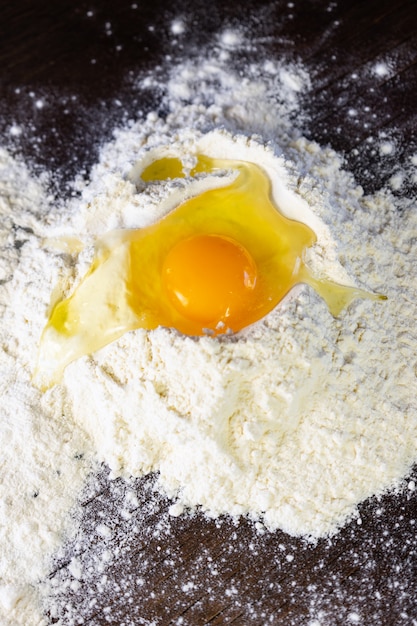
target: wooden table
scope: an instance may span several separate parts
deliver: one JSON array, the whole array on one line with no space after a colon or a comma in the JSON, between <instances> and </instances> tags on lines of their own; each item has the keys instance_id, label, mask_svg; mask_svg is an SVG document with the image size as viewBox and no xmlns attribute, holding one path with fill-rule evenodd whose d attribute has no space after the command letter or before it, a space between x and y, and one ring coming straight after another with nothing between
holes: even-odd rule
<instances>
[{"instance_id":1,"label":"wooden table","mask_svg":"<svg viewBox=\"0 0 417 626\"><path fill-rule=\"evenodd\" d=\"M310 116L303 134L343 153L351 170L368 193L386 184L395 168L417 153L417 5L415 0L316 0L227 2L223 0L163 1L62 0L57 2L16 0L0 7L0 54L2 85L0 124L3 144L23 155L35 168L53 170L65 194L65 182L94 163L101 143L126 116L159 107L154 95L144 100L131 86L130 78L155 67L169 50L168 26L176 16L184 16L190 25L186 46L203 45L224 24L250 23L258 41L256 55L277 58L282 54L301 58L312 76L313 88L304 106ZM134 481L127 487L136 491L138 503L129 519L120 514L127 485L122 480L108 481L106 469L92 481L84 501L81 528L89 547L80 551L76 541L67 547L51 575L58 580L71 579L68 563L75 554L85 566L79 583L57 598L63 623L67 625L74 607L87 625L152 625L181 624L192 626L208 624L312 626L361 624L365 626L417 625L417 509L415 492L411 490L362 503L359 520L347 525L338 535L313 546L279 532L259 535L246 519L237 524L227 519L209 521L199 514L174 518L168 515L169 502L153 491L153 477ZM372 140L382 132L398 146L393 157L380 156ZM373 75L368 69L380 61L395 69L387 75ZM94 530L104 520L112 529L111 539L99 537ZM396 193L408 195L416 193L415 182L408 180ZM9 134L10 124L21 124L26 133L18 137ZM34 101L42 98L54 106L36 107ZM346 113L351 109L359 113L354 117Z\"/></svg>"}]
</instances>

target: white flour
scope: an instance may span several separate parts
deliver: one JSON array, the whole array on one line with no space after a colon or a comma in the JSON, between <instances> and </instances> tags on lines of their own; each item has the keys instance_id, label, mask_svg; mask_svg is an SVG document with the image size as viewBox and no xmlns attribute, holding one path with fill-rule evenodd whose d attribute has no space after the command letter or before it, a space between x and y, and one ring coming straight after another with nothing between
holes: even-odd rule
<instances>
[{"instance_id":1,"label":"white flour","mask_svg":"<svg viewBox=\"0 0 417 626\"><path fill-rule=\"evenodd\" d=\"M0 437L1 450L0 519L0 618L4 613L11 618L10 624L42 624L33 605L35 598L34 584L44 577L48 570L48 558L61 542L64 530L68 525L67 514L84 481L91 465L80 457L89 449L83 434L75 429L65 414L61 395L41 396L30 383L33 360L36 356L37 327L43 323L44 299L40 292L49 290L48 279L48 257L39 253L38 225L47 220L47 212L50 208L43 186L32 179L24 165L12 160L4 151L0 151L0 201L1 283L0 287L1 323L1 341L0 362L1 408ZM0 620L2 625L6 624L5 617Z\"/></svg>"},{"instance_id":2,"label":"white flour","mask_svg":"<svg viewBox=\"0 0 417 626\"><path fill-rule=\"evenodd\" d=\"M352 276L371 289L388 293L388 303L357 302L336 321L330 316L322 300L305 288L299 296L232 341L192 340L165 329L132 332L88 359L82 359L67 368L63 385L75 421L90 432L100 459L109 464L115 475L158 471L161 489L179 500L177 508L200 505L210 514L247 514L263 518L270 529L279 528L293 534L320 536L333 532L355 512L356 503L394 483L408 471L416 453L417 420L413 402L414 371L404 363L404 350L414 342L408 323L414 297L409 279L413 263L408 251L413 232L413 213L398 215L388 195L364 199L350 177L340 170L337 156L299 139L289 150L304 170L304 159L316 161L309 166L328 189L320 193L314 180L289 177L288 186L294 188L330 226L339 245L337 253ZM75 223L80 232L90 232L100 218L100 229L132 225L132 210L141 224L155 217L153 202L162 200L156 184L152 188L154 196L140 200L131 185L106 172L102 165L93 175L92 186L99 179L107 191L88 204L80 204ZM206 152L219 150L227 157L250 154L263 166L269 153L239 142L235 148L216 134L207 143ZM335 260L332 247L328 245L321 271L343 279L343 270ZM104 152L103 163L113 163L126 145L124 134ZM175 149L179 131L174 116L170 121L170 144ZM191 147L197 131L181 131L182 142ZM145 134L147 126L142 124L128 132Z\"/></svg>"},{"instance_id":3,"label":"white flour","mask_svg":"<svg viewBox=\"0 0 417 626\"><path fill-rule=\"evenodd\" d=\"M301 68L270 65L249 68L247 80L233 74L225 62L209 61L198 66L186 62L173 70L167 90L171 113L165 120L154 114L115 133L115 139L101 150L101 157L80 197L57 209L24 167L1 152L2 272L0 303L4 309L1 324L2 419L1 423L2 469L1 541L8 551L2 553L0 601L6 624L42 624L33 603L36 583L47 574L47 559L62 539L70 509L93 459L106 462L115 473L139 475L158 470L160 489L175 499L171 512L177 516L185 507L201 505L208 514L250 515L270 528L315 538L336 532L354 514L359 501L399 484L417 457L415 328L409 322L417 317L414 246L417 224L415 207L403 205L400 212L389 192L366 198L344 170L337 155L303 139L289 121L289 113L297 107L297 93L308 89L308 77ZM316 268L336 279L350 277L363 287L388 294L388 302L357 301L335 321L320 298L307 287L257 325L231 340L191 339L165 329L131 332L91 357L83 358L68 366L62 384L42 395L29 384L53 286L59 283L64 291L73 287L89 266L94 239L115 227L140 227L161 216L161 203L176 185L151 185L138 195L126 176L135 162L149 149L164 145L193 146L200 133L221 126L232 132L259 133L277 155L290 160L286 184L328 227L320 229L319 246L311 260ZM87 246L77 259L42 245L45 239L60 236L81 237ZM253 154L262 161L263 150L253 148ZM230 34L223 43L231 46Z\"/></svg>"}]
</instances>

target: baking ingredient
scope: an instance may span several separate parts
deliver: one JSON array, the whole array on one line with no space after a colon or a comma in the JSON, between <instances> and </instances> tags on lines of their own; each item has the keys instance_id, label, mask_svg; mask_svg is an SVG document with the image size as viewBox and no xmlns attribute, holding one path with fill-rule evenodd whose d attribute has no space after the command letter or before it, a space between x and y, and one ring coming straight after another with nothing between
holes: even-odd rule
<instances>
[{"instance_id":1,"label":"baking ingredient","mask_svg":"<svg viewBox=\"0 0 417 626\"><path fill-rule=\"evenodd\" d=\"M249 515L262 520L270 529L281 528L292 534L316 537L335 532L355 512L357 502L391 485L405 474L415 457L416 418L411 395L413 370L403 366L403 331L407 332L411 286L399 276L411 260L397 242L412 238L414 214L404 208L400 219L388 193L366 199L341 169L337 156L301 139L285 149L302 170L306 161L314 177L299 177L287 159L255 139L220 131L201 133L198 128L183 128L183 108L178 116L170 115L169 124L152 116L121 134L105 148L83 200L73 205L71 221L61 211L50 234L70 236L86 232L87 245L76 257L78 263L60 277L70 293L92 262L98 219L101 231L149 225L166 214L174 193L181 195L188 184L185 178L148 182L139 195L130 175L132 164L169 145L175 155L204 146L204 155L256 162L269 174L274 200L286 216L304 223L316 232L317 243L306 249L306 262L317 276L350 285L352 275L377 292L387 292L388 302L357 301L335 321L320 297L307 287L292 291L291 297L262 321L229 338L187 337L165 328L131 331L92 355L68 364L59 387L74 422L90 434L99 460L109 465L114 475L138 475L157 470L159 488L185 508L200 505L211 515ZM397 350L385 347L386 328L399 341ZM114 168L122 153L126 160L125 177Z\"/></svg>"},{"instance_id":2,"label":"baking ingredient","mask_svg":"<svg viewBox=\"0 0 417 626\"><path fill-rule=\"evenodd\" d=\"M37 585L48 573L50 556L71 533L72 523L68 515L92 466L86 434L75 428L62 406L62 395L42 396L30 383L37 350L38 325L43 323L45 300L42 294L42 282L50 280L49 258L38 249L41 239L39 227L46 222L51 200L47 192L47 177L36 180L24 164L0 148L0 244L1 248L0 279L0 384L1 406L0 433L0 621L2 625L38 626L43 623L38 606Z\"/></svg>"},{"instance_id":3,"label":"baking ingredient","mask_svg":"<svg viewBox=\"0 0 417 626\"><path fill-rule=\"evenodd\" d=\"M93 458L111 467L112 476L138 476L155 471L159 491L172 497L172 516L199 505L211 517L249 515L261 531L279 529L311 539L331 535L356 514L359 501L400 485L417 456L417 421L415 401L416 331L409 321L415 319L417 296L414 283L416 215L414 203L395 199L388 190L366 197L335 152L303 139L288 117L297 106L297 93L308 90L309 79L303 68L269 63L249 68L246 81L219 60L199 60L173 66L167 86L168 115L164 119L153 113L120 129L103 149L87 183L76 181L77 196L65 203L49 198L44 186L35 182L25 167L2 153L2 218L1 351L3 419L0 424L2 448L2 522L1 603L5 624L42 624L35 600L39 582L48 572L47 558L62 540L70 508ZM184 180L152 181L139 193L128 175L137 159L168 145L181 154L219 126L230 132L215 132L215 149L231 160L243 159L279 169L279 176L271 177L275 201L292 209L291 219L299 217L317 234L317 243L306 250L306 263L317 276L349 285L353 276L359 287L388 294L387 302L356 301L335 320L320 297L309 287L297 287L276 310L237 336L188 338L167 328L133 330L95 353L68 364L61 383L42 394L29 383L36 361L38 342L49 311L51 286L61 284L57 299L69 296L93 262L95 241L113 229L146 227L165 215L169 196L184 189ZM80 616L76 593L82 573L81 560L70 559L64 623L75 624ZM105 543L113 529L102 519L95 532ZM113 556L102 549L98 553L103 569ZM107 588L103 577L91 584L95 593ZM85 551L89 537L79 537L79 553ZM94 564L86 563L85 572L102 573Z\"/></svg>"},{"instance_id":4,"label":"baking ingredient","mask_svg":"<svg viewBox=\"0 0 417 626\"><path fill-rule=\"evenodd\" d=\"M169 327L191 336L208 335L213 336L234 333L258 321L273 309L295 285L303 282L312 286L324 297L332 314L337 315L356 297L381 298L358 288L341 285L313 275L303 260L305 249L317 241L314 232L304 223L286 218L270 200L271 181L255 163L208 157L199 153L197 141L197 152L194 156L195 163L190 172L191 179L202 172L208 174L203 183L211 188L205 189L199 180L200 191L194 195L190 184L184 189L182 197L176 194L177 206L159 221L145 228L112 231L99 240L92 264L83 280L70 297L54 304L41 339L40 356L34 381L42 381L44 388L59 381L66 365L80 356L94 352L129 331L138 328L154 329L159 326ZM184 176L181 160L170 157L161 157L152 161L141 174L141 181L161 181ZM233 178L222 176L213 180L213 174L231 171ZM201 141L215 143L219 137L215 134ZM227 137L223 134L222 151L227 150Z\"/></svg>"}]
</instances>

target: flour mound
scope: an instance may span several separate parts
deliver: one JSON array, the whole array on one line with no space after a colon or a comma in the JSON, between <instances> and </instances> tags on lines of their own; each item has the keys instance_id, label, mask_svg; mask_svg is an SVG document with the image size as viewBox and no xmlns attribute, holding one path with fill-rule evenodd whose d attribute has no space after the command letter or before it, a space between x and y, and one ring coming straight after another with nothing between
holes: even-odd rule
<instances>
[{"instance_id":1,"label":"flour mound","mask_svg":"<svg viewBox=\"0 0 417 626\"><path fill-rule=\"evenodd\" d=\"M229 339L190 339L168 329L132 332L90 357L81 359L67 367L61 391L74 421L91 436L99 459L109 465L114 475L138 476L157 471L159 489L178 501L179 508L200 506L209 515L246 515L264 522L268 528L315 538L333 533L355 513L358 502L395 484L408 471L415 457L416 414L409 396L414 373L404 368L402 351L391 349L403 341L406 322L404 307L410 285L393 275L410 262L398 249L398 217L389 194L366 198L342 169L337 156L299 138L280 154L252 138L215 130L206 135L194 129L179 129L180 122L172 113L158 145L154 136L148 143L144 126L133 128L139 148L131 151L132 164L169 147L176 154L203 150L212 157L243 158L258 163L271 177L275 199L285 214L311 224L319 238L308 259L318 273L342 282L357 280L361 286L388 293L388 303L356 302L336 320L330 315L324 302L310 289L303 287L261 322ZM72 218L77 230L89 237L97 230L146 225L162 214L171 194L182 197L177 182L152 184L138 193L126 174L99 166L86 193L89 202L80 203ZM312 176L299 178L288 156L298 162L314 153L320 157ZM412 212L402 215L402 239L412 235ZM107 149L117 154L126 141L124 134ZM391 372L400 372L409 383L399 386ZM81 266L85 269L92 252L88 248ZM100 184L107 192L94 196L93 189ZM76 234L69 223L65 222L66 234ZM388 328L392 336L389 345L384 342Z\"/></svg>"}]
</instances>

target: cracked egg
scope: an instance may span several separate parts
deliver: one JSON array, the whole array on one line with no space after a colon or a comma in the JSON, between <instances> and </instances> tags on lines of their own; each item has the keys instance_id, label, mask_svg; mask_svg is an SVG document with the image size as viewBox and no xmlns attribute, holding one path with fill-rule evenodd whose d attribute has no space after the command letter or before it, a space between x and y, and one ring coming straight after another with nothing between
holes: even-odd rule
<instances>
[{"instance_id":1,"label":"cracked egg","mask_svg":"<svg viewBox=\"0 0 417 626\"><path fill-rule=\"evenodd\" d=\"M200 176L217 176L216 185L185 199L159 221L145 228L111 231L97 242L93 261L87 273L70 297L62 299L53 306L41 338L38 367L34 378L41 378L44 389L58 382L65 367L80 356L93 353L127 332L139 328L151 330L163 326L191 336L234 334L260 320L276 307L296 284L309 284L324 298L331 313L335 316L354 299L360 297L379 299L383 296L314 276L305 263L305 250L316 243L316 235L309 226L284 216L272 199L271 182L265 171L254 162L212 158L198 153L187 176L192 180ZM164 156L148 164L140 173L144 185L155 181L186 177L181 159L174 156ZM232 171L233 178L219 174Z\"/></svg>"}]
</instances>

